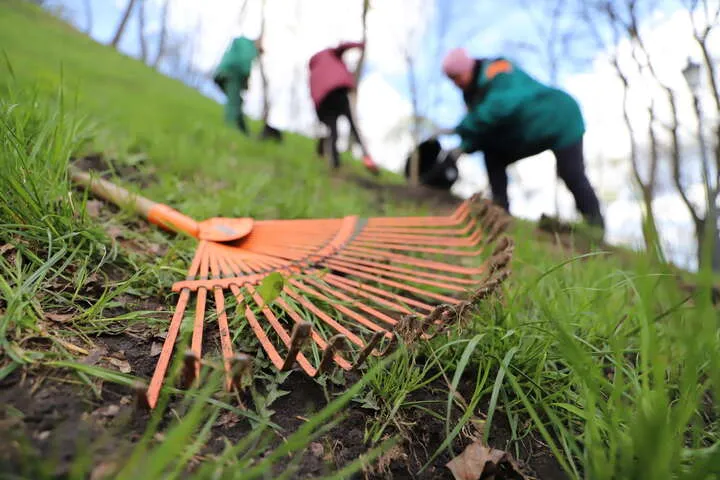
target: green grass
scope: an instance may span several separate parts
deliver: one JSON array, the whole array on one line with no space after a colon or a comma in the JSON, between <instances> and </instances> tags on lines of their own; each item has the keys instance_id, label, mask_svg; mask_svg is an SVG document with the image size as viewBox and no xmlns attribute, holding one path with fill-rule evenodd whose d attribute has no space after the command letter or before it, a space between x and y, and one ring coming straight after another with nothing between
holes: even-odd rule
<instances>
[{"instance_id":1,"label":"green grass","mask_svg":"<svg viewBox=\"0 0 720 480\"><path fill-rule=\"evenodd\" d=\"M127 212L95 219L86 214L86 194L71 190L66 173L70 157L101 151L125 165L136 164L142 174L154 174L158 179L142 192L199 219L214 216L281 218L427 213L423 205L391 204L380 210L371 193L327 174L324 163L314 157L312 141L290 134L282 146L251 141L222 125L221 107L180 83L161 76L140 63L99 45L38 9L16 0L0 4L0 193L0 381L18 369L47 368L72 372L79 383L97 393L99 380L132 385L135 377L79 364L77 348L91 349L93 334L119 332L141 321L163 331L167 320L142 311L116 316L113 312L123 296L138 299L159 295L169 307L173 302L168 286L182 276L194 249L194 241L148 228ZM501 297L482 305L467 326L410 349L402 348L393 362L379 367L324 411L268 454L260 432L208 459L195 470L198 478L234 478L246 473L268 476L273 462L293 456L333 424L334 416L351 398L375 409L366 426L366 437L374 446L387 436L402 436L413 410L443 419L445 441L432 455L447 452L468 422L480 427L486 440L500 418L511 427L510 443L496 446L519 456L531 436L542 439L571 478L718 478L720 470L718 399L720 392L720 342L717 313L704 286L691 298L679 290L672 271L641 255L601 253L571 257L535 239L531 225L518 221L512 231L516 241L513 274ZM206 389L188 391L183 412L167 425L158 423L169 412L159 409L142 440L128 449L119 478L135 478L139 464L155 478L175 477L191 463L215 418L234 407L210 395L211 381ZM282 394L282 379L265 373L266 388L257 411L247 411L255 425L274 431L272 399ZM147 251L124 248L108 234L114 225ZM431 401L416 401L412 396L432 383L444 391ZM33 478L42 478L54 468L48 463L31 463ZM90 469L90 457L76 460L76 479ZM48 314L70 316L70 322L59 324L48 321ZM153 244L168 248L164 254L152 254ZM153 435L161 429L166 442L153 442ZM455 393L461 384L467 389L463 399ZM38 336L51 344L37 347ZM710 275L696 277L708 286ZM356 163L348 167L363 175Z\"/></svg>"}]
</instances>

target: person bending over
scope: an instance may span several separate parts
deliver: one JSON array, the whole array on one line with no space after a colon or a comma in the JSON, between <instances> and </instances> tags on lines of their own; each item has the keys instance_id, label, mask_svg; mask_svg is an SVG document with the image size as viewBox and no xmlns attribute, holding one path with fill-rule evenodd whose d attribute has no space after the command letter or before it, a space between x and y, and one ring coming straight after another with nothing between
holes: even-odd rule
<instances>
[{"instance_id":1,"label":"person bending over","mask_svg":"<svg viewBox=\"0 0 720 480\"><path fill-rule=\"evenodd\" d=\"M243 110L243 94L248 88L248 82L251 72L253 62L262 52L262 47L259 40L253 40L241 36L233 39L228 47L215 71L213 79L216 85L222 90L226 97L224 116L226 123L236 127L245 134L249 134L246 120Z\"/></svg>"},{"instance_id":2,"label":"person bending over","mask_svg":"<svg viewBox=\"0 0 720 480\"><path fill-rule=\"evenodd\" d=\"M310 83L310 91L318 119L328 128L329 133L318 150L328 156L332 168L338 168L340 161L336 143L338 138L337 123L340 116L345 116L349 121L351 132L363 151L363 162L366 168L375 174L379 172L359 134L349 101L349 92L355 88L355 79L342 60L343 53L350 48L364 48L364 44L357 42L344 42L335 47L322 50L313 55L309 61Z\"/></svg>"},{"instance_id":3,"label":"person bending over","mask_svg":"<svg viewBox=\"0 0 720 480\"><path fill-rule=\"evenodd\" d=\"M519 160L551 149L556 159L556 172L573 195L577 208L589 224L605 229L598 199L585 173L583 146L585 126L579 105L568 93L542 84L506 58L471 58L463 48L456 48L447 53L442 64L443 72L462 92L468 111L462 120L451 132L459 135L461 142L459 150L465 153L483 152L494 203L509 211L506 167Z\"/></svg>"}]
</instances>

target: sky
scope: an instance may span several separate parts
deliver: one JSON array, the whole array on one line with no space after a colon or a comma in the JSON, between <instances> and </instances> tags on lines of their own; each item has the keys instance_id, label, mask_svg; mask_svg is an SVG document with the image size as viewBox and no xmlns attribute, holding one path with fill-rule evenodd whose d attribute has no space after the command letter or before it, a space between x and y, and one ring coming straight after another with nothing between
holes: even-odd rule
<instances>
[{"instance_id":1,"label":"sky","mask_svg":"<svg viewBox=\"0 0 720 480\"><path fill-rule=\"evenodd\" d=\"M465 114L460 93L439 73L441 54L454 46L464 46L475 56L505 55L520 62L523 68L542 82L556 82L579 100L586 122L586 163L589 177L603 202L609 242L641 246L639 194L629 181L629 139L622 115L622 87L608 61L608 49L618 49L625 71L632 72L627 42L611 43L602 48L580 38L572 39L554 76L543 48L548 25L539 12L547 2L454 0L373 0L368 18L368 40L365 66L358 89L358 119L363 136L375 160L389 170L400 171L413 143L407 127L412 110L405 57L411 58L418 87L420 112L442 127L453 127ZM307 86L307 61L314 52L345 40L360 40L362 0L266 0L265 66L270 82L271 102L270 121L275 127L317 137L322 132L314 113ZM209 74L235 35L258 36L260 29L260 0L249 0L243 11L241 0L171 0L170 28L195 35L192 58L193 68ZM694 119L689 91L680 73L688 57L700 58L692 40L690 19L674 0L656 1L643 33L661 79L678 92L682 118ZM511 210L514 215L535 220L542 214L559 214L562 219L577 219L572 197L562 184L558 189L556 213L556 181L553 155L547 152L518 162L509 168ZM684 206L671 189L661 188L655 203L665 247L674 263L695 269L691 220ZM127 0L90 0L93 13L92 37L107 43ZM631 74L631 118L638 129L645 128L647 102L663 96L646 75ZM460 179L453 190L463 197L488 187L481 154L465 156L459 163ZM262 107L262 85L256 68L246 96L246 112L258 118ZM65 5L67 16L82 29L86 24L83 0L57 0L51 3ZM152 37L159 29L157 13L163 0L148 0L146 32ZM120 48L126 53L137 56L137 24L132 19ZM702 190L695 185L699 172L689 160L684 179L690 186L691 198L702 201ZM203 82L200 91L221 103L224 98L211 82ZM683 124L684 139L693 135L694 123ZM561 27L578 20L570 14L560 19ZM351 67L358 58L355 51L344 56ZM456 145L457 138L442 138L446 149ZM714 52L720 52L719 37L712 38ZM640 137L641 150L647 145L645 136Z\"/></svg>"}]
</instances>

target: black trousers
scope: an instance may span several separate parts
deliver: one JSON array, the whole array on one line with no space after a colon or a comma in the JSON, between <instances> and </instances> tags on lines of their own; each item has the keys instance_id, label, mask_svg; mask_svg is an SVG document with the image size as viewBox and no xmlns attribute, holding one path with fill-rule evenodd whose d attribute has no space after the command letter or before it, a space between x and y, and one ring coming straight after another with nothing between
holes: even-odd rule
<instances>
[{"instance_id":1,"label":"black trousers","mask_svg":"<svg viewBox=\"0 0 720 480\"><path fill-rule=\"evenodd\" d=\"M359 135L352 113L348 96L349 92L347 88L341 88L331 91L319 105L316 112L319 119L323 124L327 126L330 132L329 136L324 139L324 144L320 150L330 157L331 166L335 168L339 167L339 153L337 149L337 143L338 135L337 122L340 117L344 116L348 119L350 126L351 134L362 148L363 155L367 156L368 152Z\"/></svg>"},{"instance_id":2,"label":"black trousers","mask_svg":"<svg viewBox=\"0 0 720 480\"><path fill-rule=\"evenodd\" d=\"M589 224L604 227L604 221L600 209L599 201L585 173L583 143L582 139L575 144L565 148L553 151L556 161L556 169L558 177L561 178L573 196L578 210ZM485 152L485 162L494 202L509 211L509 202L507 194L507 187L508 179L506 171L507 166L521 159L519 158L509 159L504 156Z\"/></svg>"}]
</instances>

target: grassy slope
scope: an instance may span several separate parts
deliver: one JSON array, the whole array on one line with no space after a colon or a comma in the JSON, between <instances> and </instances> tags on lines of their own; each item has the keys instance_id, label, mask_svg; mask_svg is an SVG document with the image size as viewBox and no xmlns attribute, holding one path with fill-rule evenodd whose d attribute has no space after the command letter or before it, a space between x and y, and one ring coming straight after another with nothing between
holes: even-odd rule
<instances>
[{"instance_id":1,"label":"grassy slope","mask_svg":"<svg viewBox=\"0 0 720 480\"><path fill-rule=\"evenodd\" d=\"M329 180L321 161L311 161L313 145L301 137L290 135L282 149L243 139L236 131L221 125L222 107L179 82L161 76L140 62L114 53L112 49L96 43L43 13L26 7L16 8L4 6L0 38L19 83L37 85L43 95L56 92L62 75L67 104L72 105L77 99L77 110L113 133L94 139L94 147L116 155L121 161L134 152L146 153L160 173L172 173L172 179L161 175L161 185L148 190L148 195L163 199L191 215L201 217L216 214L262 218L288 218L312 215L318 216L339 215L348 212L373 213L367 193ZM3 82L9 80L3 64ZM207 195L221 189L223 195Z\"/></svg>"},{"instance_id":2,"label":"grassy slope","mask_svg":"<svg viewBox=\"0 0 720 480\"><path fill-rule=\"evenodd\" d=\"M424 212L422 205L384 205L381 212L371 193L338 179L329 178L307 139L290 136L281 147L246 140L220 124L222 108L176 81L165 79L135 60L117 55L36 9L14 0L0 4L0 47L6 52L14 74L0 64L2 136L0 186L8 191L8 203L0 212L0 244L18 244L16 255L2 259L4 311L0 326L0 340L5 357L0 365L0 378L19 365L76 357L61 340L73 334L102 332L116 323L106 322L114 296L123 291L140 297L162 291L180 276L194 243L147 229L138 240L172 247L161 258L108 248L113 245L94 221L81 214L81 198L69 199L65 171L69 155L102 150L127 164L146 154L141 170L154 172L159 180L143 192L199 218L217 215L271 218ZM671 278L633 258L632 270L607 254L568 261L564 254L536 240L530 225L518 224L515 230L517 245L513 277L503 302L484 307L473 323L447 347L437 344L424 347L440 354L451 376L457 371L479 380L472 400L491 399L484 414L507 417L518 441L530 430L538 431L570 474L592 478L697 478L718 468L716 409L707 392L718 394L720 369L717 316L704 297L686 303ZM55 351L36 353L24 339L43 324L43 310L70 309L81 315L68 331L58 329ZM408 379L421 368L409 357L407 367L373 382L372 391L384 406L405 405L403 395L414 387ZM123 268L123 279L140 269L130 283L122 280L89 308L82 300L83 284L103 261ZM76 290L53 293L55 276L75 286ZM57 96L62 78L64 101L59 109ZM469 362L460 359L467 347Z\"/></svg>"}]
</instances>

